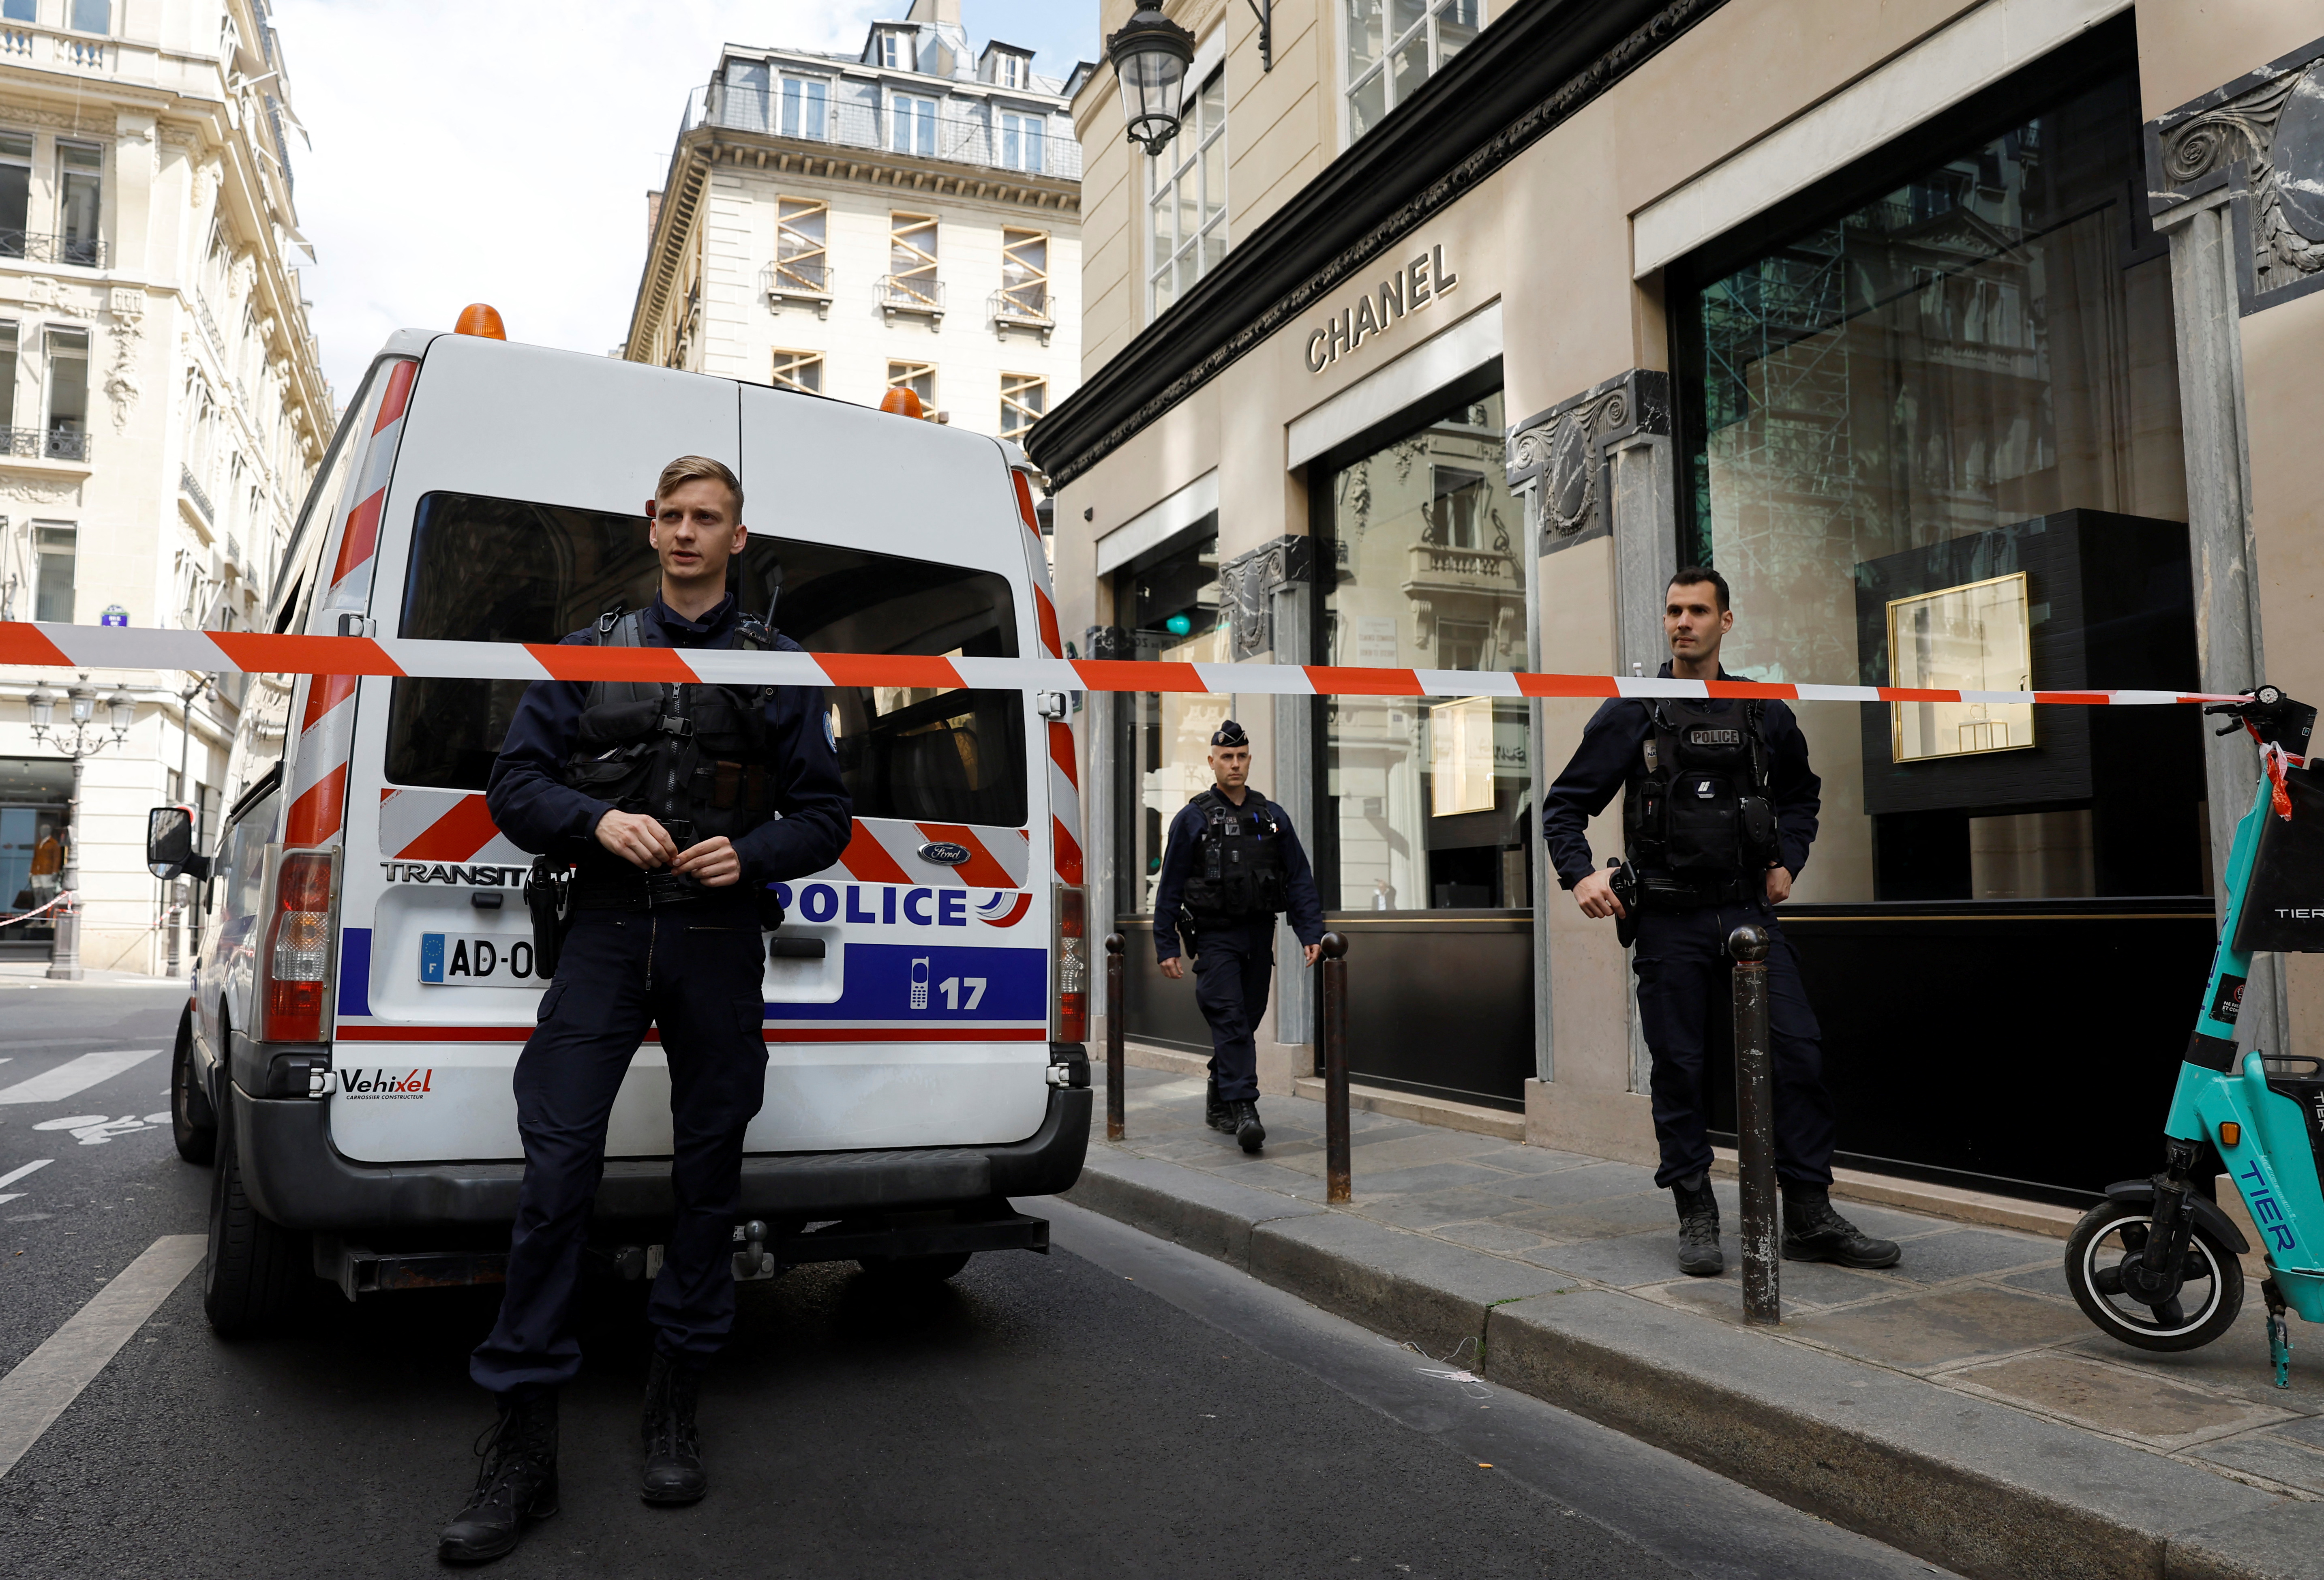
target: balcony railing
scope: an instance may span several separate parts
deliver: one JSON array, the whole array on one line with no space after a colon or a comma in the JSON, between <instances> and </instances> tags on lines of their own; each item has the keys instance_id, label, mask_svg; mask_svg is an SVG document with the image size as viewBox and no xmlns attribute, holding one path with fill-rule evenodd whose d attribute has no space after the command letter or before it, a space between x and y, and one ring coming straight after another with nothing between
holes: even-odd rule
<instances>
[{"instance_id":1,"label":"balcony railing","mask_svg":"<svg viewBox=\"0 0 2324 1580\"><path fill-rule=\"evenodd\" d=\"M890 275L880 276L877 284L877 291L883 316L891 320L897 312L927 314L939 326L945 311L943 282L932 275Z\"/></svg>"},{"instance_id":2,"label":"balcony railing","mask_svg":"<svg viewBox=\"0 0 2324 1580\"><path fill-rule=\"evenodd\" d=\"M0 227L0 259L16 259L101 268L106 265L106 249L101 238L52 235Z\"/></svg>"},{"instance_id":3,"label":"balcony railing","mask_svg":"<svg viewBox=\"0 0 2324 1580\"><path fill-rule=\"evenodd\" d=\"M180 488L194 504L206 522L215 522L214 509L207 494L189 467L181 465Z\"/></svg>"},{"instance_id":4,"label":"balcony railing","mask_svg":"<svg viewBox=\"0 0 2324 1580\"><path fill-rule=\"evenodd\" d=\"M833 273L824 259L776 260L763 267L761 276L761 286L771 310L779 311L785 300L814 303L821 316L827 318L832 296Z\"/></svg>"},{"instance_id":5,"label":"balcony railing","mask_svg":"<svg viewBox=\"0 0 2324 1580\"><path fill-rule=\"evenodd\" d=\"M1013 136L986 116L939 113L931 116L844 103L816 104L802 97L787 98L778 90L715 82L695 91L681 132L704 125L845 147L874 150L1078 181L1083 167L1081 145L1070 136L1029 135L1021 123Z\"/></svg>"},{"instance_id":6,"label":"balcony railing","mask_svg":"<svg viewBox=\"0 0 2324 1580\"><path fill-rule=\"evenodd\" d=\"M1048 326L1054 323L1049 296L1044 285L1026 285L1005 288L993 293L989 300L990 314L997 320L1030 326Z\"/></svg>"},{"instance_id":7,"label":"balcony railing","mask_svg":"<svg viewBox=\"0 0 2324 1580\"><path fill-rule=\"evenodd\" d=\"M0 430L0 455L82 462L90 459L91 436L85 431L12 427Z\"/></svg>"}]
</instances>

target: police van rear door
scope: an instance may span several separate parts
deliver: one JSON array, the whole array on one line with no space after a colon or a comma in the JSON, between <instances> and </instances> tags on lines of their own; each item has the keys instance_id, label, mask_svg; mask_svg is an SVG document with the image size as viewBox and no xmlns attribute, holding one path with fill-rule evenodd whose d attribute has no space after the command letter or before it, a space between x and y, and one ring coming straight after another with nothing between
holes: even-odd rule
<instances>
[{"instance_id":1,"label":"police van rear door","mask_svg":"<svg viewBox=\"0 0 2324 1580\"><path fill-rule=\"evenodd\" d=\"M783 577L773 624L812 652L911 655L930 661L914 685L862 684L835 673L825 717L855 806L852 841L835 866L788 885L788 936L822 956L771 961L766 1034L771 1052L766 1104L747 1141L753 1151L1004 1142L1033 1134L1047 1113L1052 889L1057 875L1047 725L1026 692L965 690L947 672L946 659L1039 653L1056 625L1028 563L1026 525L1006 457L994 439L781 390L742 386L742 464L753 531L772 537Z\"/></svg>"}]
</instances>

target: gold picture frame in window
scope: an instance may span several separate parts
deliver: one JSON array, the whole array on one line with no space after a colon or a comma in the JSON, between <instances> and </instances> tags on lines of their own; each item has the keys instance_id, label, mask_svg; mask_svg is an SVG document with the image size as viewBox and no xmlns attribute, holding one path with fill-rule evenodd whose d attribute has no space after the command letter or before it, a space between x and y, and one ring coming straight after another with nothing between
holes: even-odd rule
<instances>
[{"instance_id":1,"label":"gold picture frame in window","mask_svg":"<svg viewBox=\"0 0 2324 1580\"><path fill-rule=\"evenodd\" d=\"M2031 614L2027 573L2019 572L1890 600L1886 607L1890 686L1901 688L1974 691L2026 691L2031 687ZM1890 704L1892 762L1898 764L2031 748L2036 744L2033 707L2028 703L1896 702Z\"/></svg>"}]
</instances>

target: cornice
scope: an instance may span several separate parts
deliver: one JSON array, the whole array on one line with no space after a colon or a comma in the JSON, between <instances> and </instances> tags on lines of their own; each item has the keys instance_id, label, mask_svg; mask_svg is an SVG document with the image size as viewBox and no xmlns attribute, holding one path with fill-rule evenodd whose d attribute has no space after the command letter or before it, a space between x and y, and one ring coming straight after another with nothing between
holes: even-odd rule
<instances>
[{"instance_id":1,"label":"cornice","mask_svg":"<svg viewBox=\"0 0 2324 1580\"><path fill-rule=\"evenodd\" d=\"M1540 0L1494 23L1455 61L1318 175L1188 292L1031 430L1025 443L1028 454L1058 487L1081 475L1273 335L1401 238L1464 196L1720 5L1725 0Z\"/></svg>"}]
</instances>

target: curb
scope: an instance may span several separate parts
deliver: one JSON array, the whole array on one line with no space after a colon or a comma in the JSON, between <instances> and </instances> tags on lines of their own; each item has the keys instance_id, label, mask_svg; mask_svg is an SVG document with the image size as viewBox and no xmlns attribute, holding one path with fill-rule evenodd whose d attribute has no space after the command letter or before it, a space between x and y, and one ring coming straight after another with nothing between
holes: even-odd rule
<instances>
[{"instance_id":1,"label":"curb","mask_svg":"<svg viewBox=\"0 0 2324 1580\"><path fill-rule=\"evenodd\" d=\"M1628 1295L1526 1263L1477 1252L1098 1143L1065 1200L1215 1258L1333 1313L1445 1358L1473 1344L1480 1375L1659 1446L1792 1504L1979 1580L2314 1580L2324 1547L2324 1504L2281 1498L2217 1474L1860 1362Z\"/></svg>"}]
</instances>

